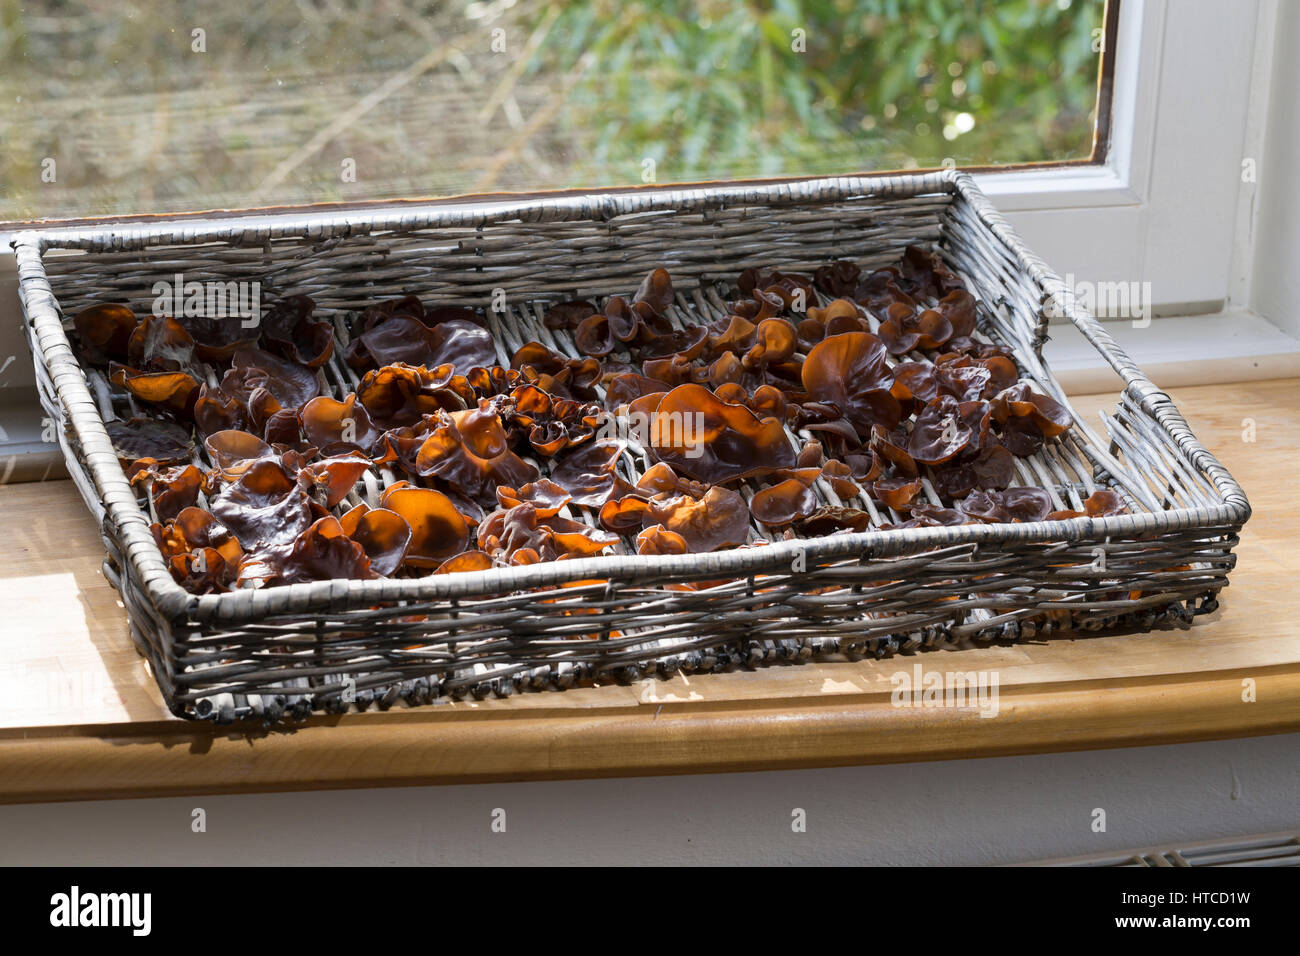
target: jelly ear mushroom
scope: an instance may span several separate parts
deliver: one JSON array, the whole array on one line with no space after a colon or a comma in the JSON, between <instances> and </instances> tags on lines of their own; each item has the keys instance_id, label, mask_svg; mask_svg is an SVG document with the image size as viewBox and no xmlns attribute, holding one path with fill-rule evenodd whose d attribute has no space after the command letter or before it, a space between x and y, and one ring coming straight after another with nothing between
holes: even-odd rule
<instances>
[{"instance_id":1,"label":"jelly ear mushroom","mask_svg":"<svg viewBox=\"0 0 1300 956\"><path fill-rule=\"evenodd\" d=\"M1051 499L1047 492L1038 487L1009 487L1004 490L977 490L958 503L957 509L961 512L986 523L1009 522L1034 522L1046 520L1052 512Z\"/></svg>"},{"instance_id":2,"label":"jelly ear mushroom","mask_svg":"<svg viewBox=\"0 0 1300 956\"><path fill-rule=\"evenodd\" d=\"M1123 499L1115 491L1108 489L1100 489L1089 496L1084 502L1085 512L1089 517L1099 517L1126 514L1129 510Z\"/></svg>"},{"instance_id":3,"label":"jelly ear mushroom","mask_svg":"<svg viewBox=\"0 0 1300 956\"><path fill-rule=\"evenodd\" d=\"M551 472L550 479L572 497L573 504L600 508L613 493L617 484L616 465L623 448L622 443L612 439L601 439L567 450L557 458Z\"/></svg>"},{"instance_id":4,"label":"jelly ear mushroom","mask_svg":"<svg viewBox=\"0 0 1300 956\"><path fill-rule=\"evenodd\" d=\"M589 556L597 554L618 542L618 535L599 529L593 528L585 523L557 516L542 519L544 524L554 545L561 554L581 556Z\"/></svg>"},{"instance_id":5,"label":"jelly ear mushroom","mask_svg":"<svg viewBox=\"0 0 1300 956\"><path fill-rule=\"evenodd\" d=\"M976 329L977 321L976 301L973 295L964 289L954 289L938 301L935 308L947 321L950 327L950 337L970 337Z\"/></svg>"},{"instance_id":6,"label":"jelly ear mushroom","mask_svg":"<svg viewBox=\"0 0 1300 956\"><path fill-rule=\"evenodd\" d=\"M476 550L468 550L447 559L438 566L434 573L441 574L472 572L480 572L492 569L494 565L492 558L485 551L474 549Z\"/></svg>"},{"instance_id":7,"label":"jelly ear mushroom","mask_svg":"<svg viewBox=\"0 0 1300 956\"><path fill-rule=\"evenodd\" d=\"M338 519L330 514L318 520L296 537L287 553L273 552L261 555L261 559L276 572L275 583L289 583L336 579L368 579L377 576L362 546L346 535Z\"/></svg>"},{"instance_id":8,"label":"jelly ear mushroom","mask_svg":"<svg viewBox=\"0 0 1300 956\"><path fill-rule=\"evenodd\" d=\"M602 527L616 534L627 534L642 527L650 506L649 498L641 494L627 494L616 499L612 498L602 505L599 512L599 520Z\"/></svg>"},{"instance_id":9,"label":"jelly ear mushroom","mask_svg":"<svg viewBox=\"0 0 1300 956\"><path fill-rule=\"evenodd\" d=\"M641 325L641 315L620 296L613 296L608 301L603 311L608 323L608 334L619 343L628 343L637 338Z\"/></svg>"},{"instance_id":10,"label":"jelly ear mushroom","mask_svg":"<svg viewBox=\"0 0 1300 956\"><path fill-rule=\"evenodd\" d=\"M909 506L909 512L913 519L917 521L917 526L952 526L970 523L970 518L956 510L925 503L915 503Z\"/></svg>"},{"instance_id":11,"label":"jelly ear mushroom","mask_svg":"<svg viewBox=\"0 0 1300 956\"><path fill-rule=\"evenodd\" d=\"M160 405L180 415L188 416L198 395L200 384L194 376L187 372L179 371L157 372L143 372L133 368L110 364L110 379L113 383L126 389L141 400Z\"/></svg>"},{"instance_id":12,"label":"jelly ear mushroom","mask_svg":"<svg viewBox=\"0 0 1300 956\"><path fill-rule=\"evenodd\" d=\"M902 362L894 367L891 394L901 401L911 400L928 403L938 397L939 385L936 375L936 365L924 362Z\"/></svg>"},{"instance_id":13,"label":"jelly ear mushroom","mask_svg":"<svg viewBox=\"0 0 1300 956\"><path fill-rule=\"evenodd\" d=\"M898 264L898 271L905 287L926 298L940 298L953 290L962 288L962 282L935 253L922 247L913 245L906 248Z\"/></svg>"},{"instance_id":14,"label":"jelly ear mushroom","mask_svg":"<svg viewBox=\"0 0 1300 956\"><path fill-rule=\"evenodd\" d=\"M647 304L656 313L663 315L672 304L674 297L673 285L668 271L660 266L648 274L639 287L634 296L634 302Z\"/></svg>"},{"instance_id":15,"label":"jelly ear mushroom","mask_svg":"<svg viewBox=\"0 0 1300 956\"><path fill-rule=\"evenodd\" d=\"M916 349L936 349L953 337L953 327L944 313L934 309L925 309L918 312L911 307L895 302L888 308L886 318L881 324L879 334L891 353L898 355Z\"/></svg>"},{"instance_id":16,"label":"jelly ear mushroom","mask_svg":"<svg viewBox=\"0 0 1300 956\"><path fill-rule=\"evenodd\" d=\"M571 300L551 305L545 312L543 322L549 330L572 330L583 320L595 314L598 310L595 304L588 300Z\"/></svg>"},{"instance_id":17,"label":"jelly ear mushroom","mask_svg":"<svg viewBox=\"0 0 1300 956\"><path fill-rule=\"evenodd\" d=\"M606 385L606 407L613 409L649 395L666 393L669 389L669 385L662 381L633 372L617 373L609 378Z\"/></svg>"},{"instance_id":18,"label":"jelly ear mushroom","mask_svg":"<svg viewBox=\"0 0 1300 956\"><path fill-rule=\"evenodd\" d=\"M171 556L168 561L169 569L175 581L192 594L224 593L235 580L235 566L219 551L210 547L201 547L192 551Z\"/></svg>"},{"instance_id":19,"label":"jelly ear mushroom","mask_svg":"<svg viewBox=\"0 0 1300 956\"><path fill-rule=\"evenodd\" d=\"M713 323L708 328L707 350L710 354L717 355L725 352L748 348L756 331L756 325L745 318L737 315L731 315L725 320Z\"/></svg>"},{"instance_id":20,"label":"jelly ear mushroom","mask_svg":"<svg viewBox=\"0 0 1300 956\"><path fill-rule=\"evenodd\" d=\"M205 547L214 548L232 565L236 564L242 555L242 549L233 534L208 511L193 506L182 509L172 521L190 549Z\"/></svg>"},{"instance_id":21,"label":"jelly ear mushroom","mask_svg":"<svg viewBox=\"0 0 1300 956\"><path fill-rule=\"evenodd\" d=\"M1073 420L1067 408L1049 396L1035 391L1026 383L1020 383L998 393L990 402L993 418L1001 424L1006 424L1011 418L1026 418L1035 425L1044 438L1052 438L1061 435L1072 426Z\"/></svg>"},{"instance_id":22,"label":"jelly ear mushroom","mask_svg":"<svg viewBox=\"0 0 1300 956\"><path fill-rule=\"evenodd\" d=\"M357 481L370 467L370 460L359 451L311 462L303 466L298 473L299 485L326 508L333 508L345 498Z\"/></svg>"},{"instance_id":23,"label":"jelly ear mushroom","mask_svg":"<svg viewBox=\"0 0 1300 956\"><path fill-rule=\"evenodd\" d=\"M159 520L166 521L175 517L184 509L196 504L200 492L204 487L203 473L191 463L169 467L155 466L139 470L130 478L133 486L144 485L148 488L154 510Z\"/></svg>"},{"instance_id":24,"label":"jelly ear mushroom","mask_svg":"<svg viewBox=\"0 0 1300 956\"><path fill-rule=\"evenodd\" d=\"M659 403L656 412L658 426L652 435L652 448L658 460L668 463L677 472L698 480L715 484L767 473L792 466L795 457L781 422L773 418L760 419L744 405L726 403L705 387L694 384L684 384L667 393Z\"/></svg>"},{"instance_id":25,"label":"jelly ear mushroom","mask_svg":"<svg viewBox=\"0 0 1300 956\"><path fill-rule=\"evenodd\" d=\"M920 479L908 479L899 477L879 479L873 483L872 488L873 494L886 505L895 510L901 510L910 504L922 488Z\"/></svg>"},{"instance_id":26,"label":"jelly ear mushroom","mask_svg":"<svg viewBox=\"0 0 1300 956\"><path fill-rule=\"evenodd\" d=\"M713 388L715 395L721 400L729 404L747 404L750 397L749 392L737 382L725 382Z\"/></svg>"},{"instance_id":27,"label":"jelly ear mushroom","mask_svg":"<svg viewBox=\"0 0 1300 956\"><path fill-rule=\"evenodd\" d=\"M246 401L256 387L264 387L273 395L283 408L297 409L321 393L321 387L315 370L257 348L240 348L234 353L231 360L232 366L222 381L222 387Z\"/></svg>"},{"instance_id":28,"label":"jelly ear mushroom","mask_svg":"<svg viewBox=\"0 0 1300 956\"><path fill-rule=\"evenodd\" d=\"M760 322L755 332L753 343L741 360L743 366L747 369L754 369L784 361L794 355L798 343L796 329L789 321L779 318L769 318Z\"/></svg>"},{"instance_id":29,"label":"jelly ear mushroom","mask_svg":"<svg viewBox=\"0 0 1300 956\"><path fill-rule=\"evenodd\" d=\"M565 357L536 341L525 343L511 358L511 367L519 370L527 376L536 376L536 384L555 396L569 396L586 400L594 400L597 396L594 386L601 380L602 368L600 362L594 357L579 359Z\"/></svg>"},{"instance_id":30,"label":"jelly ear mushroom","mask_svg":"<svg viewBox=\"0 0 1300 956\"><path fill-rule=\"evenodd\" d=\"M401 566L412 538L412 530L407 520L394 511L383 508L370 509L359 505L339 519L344 532L362 547L370 563L371 568L377 575L392 576Z\"/></svg>"},{"instance_id":31,"label":"jelly ear mushroom","mask_svg":"<svg viewBox=\"0 0 1300 956\"><path fill-rule=\"evenodd\" d=\"M804 389L812 401L835 406L861 437L867 437L874 425L893 430L901 420L902 409L890 391L893 377L885 361L886 349L879 337L867 332L848 332L826 338L811 350L803 363L801 376Z\"/></svg>"},{"instance_id":32,"label":"jelly ear mushroom","mask_svg":"<svg viewBox=\"0 0 1300 956\"><path fill-rule=\"evenodd\" d=\"M659 331L643 329L639 347L639 354L646 358L673 356L683 361L692 361L698 358L705 352L709 338L709 328L704 325L688 325L679 329L670 327Z\"/></svg>"},{"instance_id":33,"label":"jelly ear mushroom","mask_svg":"<svg viewBox=\"0 0 1300 956\"><path fill-rule=\"evenodd\" d=\"M255 435L239 429L227 429L208 436L204 443L209 460L231 480L241 474L252 461L274 455L274 451L270 446Z\"/></svg>"},{"instance_id":34,"label":"jelly ear mushroom","mask_svg":"<svg viewBox=\"0 0 1300 956\"><path fill-rule=\"evenodd\" d=\"M821 477L828 481L835 494L842 499L852 498L861 494L862 490L854 480L853 468L845 462L833 459L826 461L822 468Z\"/></svg>"},{"instance_id":35,"label":"jelly ear mushroom","mask_svg":"<svg viewBox=\"0 0 1300 956\"><path fill-rule=\"evenodd\" d=\"M342 402L327 396L319 396L306 403L299 412L299 419L308 441L327 455L349 450L371 453L379 443L381 433L374 425L364 406L359 403L356 393L350 393Z\"/></svg>"},{"instance_id":36,"label":"jelly ear mushroom","mask_svg":"<svg viewBox=\"0 0 1300 956\"><path fill-rule=\"evenodd\" d=\"M161 463L189 462L193 451L193 444L189 430L171 423L145 418L133 418L125 421L116 420L105 423L105 427L119 461L125 464L143 458L150 458Z\"/></svg>"},{"instance_id":37,"label":"jelly ear mushroom","mask_svg":"<svg viewBox=\"0 0 1300 956\"><path fill-rule=\"evenodd\" d=\"M745 404L761 418L771 417L783 422L789 418L793 411L784 394L778 387L768 384L758 386Z\"/></svg>"},{"instance_id":38,"label":"jelly ear mushroom","mask_svg":"<svg viewBox=\"0 0 1300 956\"><path fill-rule=\"evenodd\" d=\"M1006 488L1014 480L1015 470L1014 456L1002 445L990 444L983 448L971 465L977 487L985 490Z\"/></svg>"},{"instance_id":39,"label":"jelly ear mushroom","mask_svg":"<svg viewBox=\"0 0 1300 956\"><path fill-rule=\"evenodd\" d=\"M462 410L477 403L477 397L468 379L449 365L431 369L399 364L370 371L365 374L357 388L358 401L378 428L387 429L416 425L426 415L445 410Z\"/></svg>"},{"instance_id":40,"label":"jelly ear mushroom","mask_svg":"<svg viewBox=\"0 0 1300 956\"><path fill-rule=\"evenodd\" d=\"M677 555L690 553L690 546L682 535L669 530L659 523L643 529L636 537L637 554L642 555Z\"/></svg>"},{"instance_id":41,"label":"jelly ear mushroom","mask_svg":"<svg viewBox=\"0 0 1300 956\"><path fill-rule=\"evenodd\" d=\"M1035 487L1025 487L1009 487L999 492L991 492L1000 496L1002 504L1012 521L1035 522L1044 520L1052 509L1051 496L1043 489Z\"/></svg>"},{"instance_id":42,"label":"jelly ear mushroom","mask_svg":"<svg viewBox=\"0 0 1300 956\"><path fill-rule=\"evenodd\" d=\"M823 446L820 441L814 440L806 443L799 450L796 457L796 467L802 468L820 466L824 458Z\"/></svg>"},{"instance_id":43,"label":"jelly ear mushroom","mask_svg":"<svg viewBox=\"0 0 1300 956\"><path fill-rule=\"evenodd\" d=\"M517 489L506 486L499 486L496 490L496 496L500 507L508 509L526 502L532 504L540 518L548 518L558 514L572 499L572 495L562 487L548 478L540 478Z\"/></svg>"},{"instance_id":44,"label":"jelly ear mushroom","mask_svg":"<svg viewBox=\"0 0 1300 956\"><path fill-rule=\"evenodd\" d=\"M650 496L663 493L674 493L686 491L700 497L707 491L707 487L699 483L681 479L671 466L663 462L655 464L643 473L636 483L636 490Z\"/></svg>"},{"instance_id":45,"label":"jelly ear mushroom","mask_svg":"<svg viewBox=\"0 0 1300 956\"><path fill-rule=\"evenodd\" d=\"M404 519L410 528L411 536L404 563L409 567L433 569L446 559L465 550L469 537L469 528L463 516L448 497L437 490L410 486L387 490L380 499L381 507L395 513Z\"/></svg>"},{"instance_id":46,"label":"jelly ear mushroom","mask_svg":"<svg viewBox=\"0 0 1300 956\"><path fill-rule=\"evenodd\" d=\"M137 325L137 318L129 306L113 303L105 303L82 309L73 319L73 327L76 332L80 355L87 361L96 364L105 364L109 359L126 360L128 344Z\"/></svg>"},{"instance_id":47,"label":"jelly ear mushroom","mask_svg":"<svg viewBox=\"0 0 1300 956\"><path fill-rule=\"evenodd\" d=\"M756 519L765 525L773 527L782 527L809 516L817 510L818 504L815 496L809 487L795 478L791 478L771 487L764 488L756 492L750 503L751 512Z\"/></svg>"},{"instance_id":48,"label":"jelly ear mushroom","mask_svg":"<svg viewBox=\"0 0 1300 956\"><path fill-rule=\"evenodd\" d=\"M133 330L127 344L127 357L131 364L150 371L176 371L185 369L191 362L195 349L195 341L188 331L175 318L151 314L146 316Z\"/></svg>"},{"instance_id":49,"label":"jelly ear mushroom","mask_svg":"<svg viewBox=\"0 0 1300 956\"><path fill-rule=\"evenodd\" d=\"M829 295L838 298L852 296L858 285L862 271L857 264L850 261L838 260L814 270L814 282Z\"/></svg>"},{"instance_id":50,"label":"jelly ear mushroom","mask_svg":"<svg viewBox=\"0 0 1300 956\"><path fill-rule=\"evenodd\" d=\"M963 419L960 406L953 398L943 395L928 404L917 418L908 441L907 452L915 462L931 465L938 465L951 460L970 445L974 433Z\"/></svg>"},{"instance_id":51,"label":"jelly ear mushroom","mask_svg":"<svg viewBox=\"0 0 1300 956\"><path fill-rule=\"evenodd\" d=\"M801 533L810 536L820 536L844 530L858 532L870 530L873 526L870 513L862 509L838 506L826 506L818 509L811 515L797 524Z\"/></svg>"},{"instance_id":52,"label":"jelly ear mushroom","mask_svg":"<svg viewBox=\"0 0 1300 956\"><path fill-rule=\"evenodd\" d=\"M464 319L447 319L430 328L421 320L409 315L394 315L364 333L358 338L372 362L378 366L402 363L433 368L447 363L463 375L472 368L496 365L497 355L491 333L478 322Z\"/></svg>"},{"instance_id":53,"label":"jelly ear mushroom","mask_svg":"<svg viewBox=\"0 0 1300 956\"><path fill-rule=\"evenodd\" d=\"M594 313L579 323L574 332L574 345L585 355L598 357L607 355L614 350L617 342L609 317L603 313Z\"/></svg>"},{"instance_id":54,"label":"jelly ear mushroom","mask_svg":"<svg viewBox=\"0 0 1300 956\"><path fill-rule=\"evenodd\" d=\"M504 453L509 447L508 437L497 412L484 400L479 407L450 413L450 417L455 424L465 448L475 457L483 459L492 459Z\"/></svg>"},{"instance_id":55,"label":"jelly ear mushroom","mask_svg":"<svg viewBox=\"0 0 1300 956\"><path fill-rule=\"evenodd\" d=\"M316 302L305 294L283 297L262 317L260 325L262 340L279 354L290 360L314 369L323 366L333 354L334 343L333 326L327 321L312 321Z\"/></svg>"},{"instance_id":56,"label":"jelly ear mushroom","mask_svg":"<svg viewBox=\"0 0 1300 956\"><path fill-rule=\"evenodd\" d=\"M852 452L845 455L843 461L849 467L851 476L856 482L872 482L882 475L884 467L884 463L880 456L873 449L865 448L858 452Z\"/></svg>"},{"instance_id":57,"label":"jelly ear mushroom","mask_svg":"<svg viewBox=\"0 0 1300 956\"><path fill-rule=\"evenodd\" d=\"M652 499L644 518L646 524L661 524L668 530L680 535L694 552L712 551L719 548L744 544L748 539L750 511L744 499L738 492L714 485L702 498L697 499L688 495L658 496Z\"/></svg>"},{"instance_id":58,"label":"jelly ear mushroom","mask_svg":"<svg viewBox=\"0 0 1300 956\"><path fill-rule=\"evenodd\" d=\"M504 435L499 423L493 425L473 413L463 417L474 441L467 440L452 416L444 413L420 444L415 461L416 470L421 476L438 478L484 506L495 502L495 489L501 484L516 488L539 477L538 469L518 456L500 437ZM500 450L498 454L485 456L475 454L470 445L482 451Z\"/></svg>"},{"instance_id":59,"label":"jelly ear mushroom","mask_svg":"<svg viewBox=\"0 0 1300 956\"><path fill-rule=\"evenodd\" d=\"M892 465L899 475L909 478L915 478L919 473L916 462L904 446L908 443L908 436L897 432L891 432L879 426L874 426L871 432L869 446L871 451Z\"/></svg>"},{"instance_id":60,"label":"jelly ear mushroom","mask_svg":"<svg viewBox=\"0 0 1300 956\"><path fill-rule=\"evenodd\" d=\"M191 415L200 435L210 435L222 430L249 427L247 406L243 400L227 392L220 386L212 386L202 383L197 391Z\"/></svg>"},{"instance_id":61,"label":"jelly ear mushroom","mask_svg":"<svg viewBox=\"0 0 1300 956\"><path fill-rule=\"evenodd\" d=\"M314 520L311 502L282 463L274 458L262 458L252 462L234 482L219 490L210 500L210 512L236 536L245 552L252 553L265 548L286 545Z\"/></svg>"}]
</instances>

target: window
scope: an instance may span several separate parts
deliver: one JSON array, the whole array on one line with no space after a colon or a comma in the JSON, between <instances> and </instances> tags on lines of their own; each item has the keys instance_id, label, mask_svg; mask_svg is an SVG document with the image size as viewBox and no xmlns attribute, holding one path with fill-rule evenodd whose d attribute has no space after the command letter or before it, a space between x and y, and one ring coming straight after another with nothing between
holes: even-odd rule
<instances>
[{"instance_id":1,"label":"window","mask_svg":"<svg viewBox=\"0 0 1300 956\"><path fill-rule=\"evenodd\" d=\"M112 4L69 0L7 7L0 28L0 100L7 143L0 160L0 221L77 218L549 189L622 187L652 183L818 175L937 166L987 167L1094 162L1104 157L1109 85L1101 86L1105 0L801 0L683 3L626 0L423 2L419 0L267 0L257 3Z\"/></svg>"}]
</instances>

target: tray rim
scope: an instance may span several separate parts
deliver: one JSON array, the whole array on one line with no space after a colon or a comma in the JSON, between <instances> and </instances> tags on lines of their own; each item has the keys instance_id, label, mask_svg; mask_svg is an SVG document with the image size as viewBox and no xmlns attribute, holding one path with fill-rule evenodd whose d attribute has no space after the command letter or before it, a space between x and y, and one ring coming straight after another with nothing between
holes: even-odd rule
<instances>
[{"instance_id":1,"label":"tray rim","mask_svg":"<svg viewBox=\"0 0 1300 956\"><path fill-rule=\"evenodd\" d=\"M751 575L790 567L792 560L889 559L933 548L1055 541L1073 543L1196 528L1238 527L1252 512L1243 490L1219 461L1198 441L1170 398L1147 378L1093 316L1079 306L1072 292L1024 243L965 171L941 170L927 173L837 177L764 185L742 184L620 193L592 193L515 202L352 212L254 228L206 220L27 231L12 239L19 270L19 290L32 338L79 444L92 485L81 492L98 496L102 520L121 532L125 552L154 607L172 623L237 624L282 614L304 617L394 601L435 602L526 590L596 577L607 579L609 587L674 576ZM212 244L261 245L273 239L321 240L429 228L479 227L501 222L597 221L633 213L719 210L736 205L778 206L868 198L907 198L942 191L962 198L1043 292L1043 301L1054 295L1063 312L1120 375L1133 399L1159 423L1192 465L1206 475L1221 500L1219 505L1097 518L860 532L774 543L765 547L697 555L611 555L529 566L404 579L330 580L201 596L190 594L172 579L121 467L62 324L61 311L44 269L43 255L48 250L67 249L94 253L136 251L156 246ZM1049 319L1040 306L1034 350L1040 357Z\"/></svg>"}]
</instances>

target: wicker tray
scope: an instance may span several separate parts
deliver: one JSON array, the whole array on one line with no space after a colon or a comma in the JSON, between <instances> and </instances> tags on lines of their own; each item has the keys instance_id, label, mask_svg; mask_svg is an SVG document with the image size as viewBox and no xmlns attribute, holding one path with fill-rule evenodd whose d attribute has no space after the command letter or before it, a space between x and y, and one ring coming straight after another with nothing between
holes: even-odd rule
<instances>
[{"instance_id":1,"label":"wicker tray","mask_svg":"<svg viewBox=\"0 0 1300 956\"><path fill-rule=\"evenodd\" d=\"M1217 604L1249 506L1238 484L1191 433L1170 399L1149 382L1042 262L1028 252L967 174L941 173L558 197L510 204L382 209L258 225L185 222L24 234L15 242L22 296L44 407L55 422L71 474L103 530L106 574L122 593L136 641L173 712L186 718L278 720L311 712L570 685L585 678L619 679L836 654L884 654L945 643L1020 638L1060 629L1184 627ZM348 314L384 298L415 292L427 302L484 305L503 288L511 309L491 318L501 357L533 338L575 355L571 342L539 321L545 302L630 292L650 269L666 265L678 290L674 322L723 316L726 283L749 265L804 272L841 257L871 270L896 258L908 243L933 246L979 298L981 336L1013 348L1025 379L1063 402L1065 397L1041 358L1050 295L1127 384L1101 438L1083 421L1018 466L1023 483L1047 487L1064 510L1101 486L1119 491L1132 513L1113 517L850 533L702 555L642 557L626 546L623 554L466 574L359 581L336 580L195 597L173 582L107 437L104 420L130 413L122 392L77 364L62 319L97 301L127 301L141 314L150 310L153 282L183 271L188 278L261 281L264 302L287 294L310 294L347 342ZM335 397L353 389L355 376L336 357L321 372ZM619 465L633 481L648 464L629 451ZM680 582L716 582L697 591L664 587ZM361 496L374 505L372 480ZM880 521L897 520L881 504Z\"/></svg>"}]
</instances>

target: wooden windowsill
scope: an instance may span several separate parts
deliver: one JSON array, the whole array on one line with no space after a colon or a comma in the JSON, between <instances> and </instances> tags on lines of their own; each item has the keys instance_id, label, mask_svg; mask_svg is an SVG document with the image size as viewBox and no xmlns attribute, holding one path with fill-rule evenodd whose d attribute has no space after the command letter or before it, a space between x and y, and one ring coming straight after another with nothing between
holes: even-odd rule
<instances>
[{"instance_id":1,"label":"wooden windowsill","mask_svg":"<svg viewBox=\"0 0 1300 956\"><path fill-rule=\"evenodd\" d=\"M1244 486L1255 510L1238 548L1239 564L1217 610L1188 631L1080 637L859 662L819 662L623 686L609 686L315 719L288 731L254 732L189 723L170 716L130 640L124 611L100 570L102 547L94 524L68 481L0 486L0 528L7 548L0 569L0 603L8 619L0 630L0 802L607 776L801 768L1149 745L1300 730L1300 625L1295 588L1300 517L1289 472L1300 437L1300 379L1172 389L1172 395L1198 435ZM986 719L975 709L894 706L892 674L975 670L998 676L997 716ZM1115 402L1111 394L1075 397L1075 408L1091 419ZM1242 440L1245 419L1254 420L1255 442ZM1247 680L1253 681L1255 702L1242 700Z\"/></svg>"}]
</instances>

